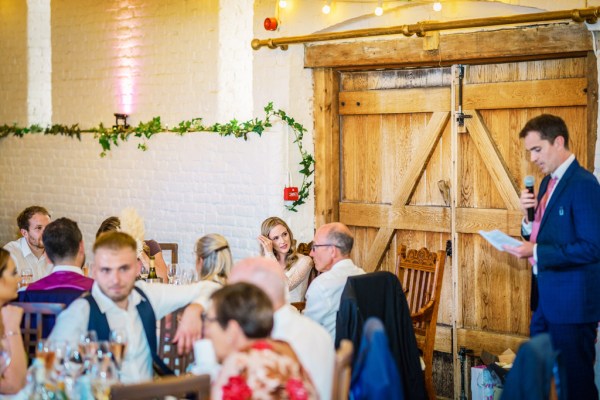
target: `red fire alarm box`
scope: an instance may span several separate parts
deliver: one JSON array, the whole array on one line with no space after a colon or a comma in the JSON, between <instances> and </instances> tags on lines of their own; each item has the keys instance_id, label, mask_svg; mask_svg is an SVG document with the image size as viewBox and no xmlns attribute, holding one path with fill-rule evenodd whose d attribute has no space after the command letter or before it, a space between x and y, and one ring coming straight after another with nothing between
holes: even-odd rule
<instances>
[{"instance_id":1,"label":"red fire alarm box","mask_svg":"<svg viewBox=\"0 0 600 400\"><path fill-rule=\"evenodd\" d=\"M294 201L298 200L299 196L297 187L285 187L284 190L284 200L287 201Z\"/></svg>"}]
</instances>

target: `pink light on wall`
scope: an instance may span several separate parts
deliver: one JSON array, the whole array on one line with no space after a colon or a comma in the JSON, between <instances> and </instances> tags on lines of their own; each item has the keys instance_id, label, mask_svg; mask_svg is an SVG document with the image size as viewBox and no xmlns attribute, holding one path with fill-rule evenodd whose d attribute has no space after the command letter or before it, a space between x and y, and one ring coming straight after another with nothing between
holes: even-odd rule
<instances>
[{"instance_id":1,"label":"pink light on wall","mask_svg":"<svg viewBox=\"0 0 600 400\"><path fill-rule=\"evenodd\" d=\"M134 17L133 9L136 8L127 0L119 2L113 11L113 17L116 22L115 34L113 38L114 42L113 46L115 58L114 68L115 90L116 110L120 113L131 115L137 102L136 95L136 90L137 76L139 76L139 64L136 58L136 52L139 48L139 39L140 35L139 31L140 19Z\"/></svg>"}]
</instances>

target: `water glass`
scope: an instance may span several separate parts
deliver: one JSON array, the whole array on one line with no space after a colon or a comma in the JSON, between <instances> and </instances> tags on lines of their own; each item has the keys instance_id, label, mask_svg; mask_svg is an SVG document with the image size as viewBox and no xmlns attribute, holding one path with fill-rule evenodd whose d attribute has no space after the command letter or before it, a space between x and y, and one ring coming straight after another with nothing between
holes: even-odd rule
<instances>
[{"instance_id":1,"label":"water glass","mask_svg":"<svg viewBox=\"0 0 600 400\"><path fill-rule=\"evenodd\" d=\"M117 372L114 364L110 356L106 355L104 357L96 362L92 368L91 377L91 385L94 398L98 400L110 400L110 387L114 384L118 382Z\"/></svg>"},{"instance_id":2,"label":"water glass","mask_svg":"<svg viewBox=\"0 0 600 400\"><path fill-rule=\"evenodd\" d=\"M170 284L173 284L176 278L177 272L177 263L167 264L167 269L168 279Z\"/></svg>"}]
</instances>

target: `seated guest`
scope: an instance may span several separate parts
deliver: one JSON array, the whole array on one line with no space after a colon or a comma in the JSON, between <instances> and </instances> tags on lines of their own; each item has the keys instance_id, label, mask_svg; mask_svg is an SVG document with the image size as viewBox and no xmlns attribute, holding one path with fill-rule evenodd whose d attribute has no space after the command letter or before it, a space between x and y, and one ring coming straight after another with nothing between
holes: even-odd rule
<instances>
[{"instance_id":1,"label":"seated guest","mask_svg":"<svg viewBox=\"0 0 600 400\"><path fill-rule=\"evenodd\" d=\"M29 285L26 291L31 291L61 289L73 289L80 292L92 290L93 279L84 276L82 268L85 262L85 250L81 232L76 222L66 218L60 218L48 224L43 234L43 240L47 256L54 266L51 274Z\"/></svg>"},{"instance_id":2,"label":"seated guest","mask_svg":"<svg viewBox=\"0 0 600 400\"><path fill-rule=\"evenodd\" d=\"M275 311L273 316L274 324L271 334L272 339L282 340L290 344L311 378L321 399L326 399L331 396L333 371L335 359L335 353L333 340L325 329L310 319L302 315L292 306L288 304L286 300L288 292L286 276L276 261L262 257L243 259L235 265L228 283L244 282L254 284L265 292L272 302Z\"/></svg>"},{"instance_id":3,"label":"seated guest","mask_svg":"<svg viewBox=\"0 0 600 400\"><path fill-rule=\"evenodd\" d=\"M211 398L216 399L240 398L265 399L282 399L287 398L318 399L314 386L291 347L287 343L268 339L273 326L273 310L271 302L265 293L254 285L243 283L237 283L220 289L212 295L212 303L205 318L206 334L213 344L218 361L222 363L222 367L217 378L213 384Z\"/></svg>"},{"instance_id":4,"label":"seated guest","mask_svg":"<svg viewBox=\"0 0 600 400\"><path fill-rule=\"evenodd\" d=\"M50 215L44 207L36 206L30 206L21 212L17 218L18 227L22 236L20 239L8 243L3 247L9 251L16 265L17 271L19 274L28 269L33 273L32 282L45 277L50 273L52 267L45 255L45 249L42 239L42 235L45 228L50 222Z\"/></svg>"},{"instance_id":5,"label":"seated guest","mask_svg":"<svg viewBox=\"0 0 600 400\"><path fill-rule=\"evenodd\" d=\"M308 285L308 279L313 266L313 262L311 258L298 253L293 235L287 224L281 219L277 217L271 217L262 222L261 229L261 234L258 238L260 246L261 255L276 260L284 271L287 278L290 294L289 302L303 302Z\"/></svg>"},{"instance_id":6,"label":"seated guest","mask_svg":"<svg viewBox=\"0 0 600 400\"><path fill-rule=\"evenodd\" d=\"M231 252L227 240L222 236L218 234L208 234L197 240L195 248L196 256L196 266L200 280L206 280L215 282L220 284L225 285L233 264Z\"/></svg>"},{"instance_id":7,"label":"seated guest","mask_svg":"<svg viewBox=\"0 0 600 400\"><path fill-rule=\"evenodd\" d=\"M125 384L153 379L153 362L161 375L171 372L157 355L156 321L161 318L193 301L185 310L173 341L178 344L179 351L190 351L194 340L199 339L201 335L201 314L208 301L208 297L218 285L212 282L200 282L196 284L179 286L141 281L136 281L138 270L136 241L124 232L107 232L98 237L93 247L95 259L92 274L95 281L90 294L75 301L58 316L56 324L50 336L51 341L77 341L81 335L91 330L96 331L98 340L108 340L111 330L125 331L128 342L121 369L121 379Z\"/></svg>"},{"instance_id":8,"label":"seated guest","mask_svg":"<svg viewBox=\"0 0 600 400\"><path fill-rule=\"evenodd\" d=\"M137 251L139 260L148 271L150 261L149 257L154 256L155 260L155 266L157 275L166 283L168 280L167 267L159 244L154 240L144 240L145 229L143 221L137 212L131 208L127 208L121 213L121 217L111 216L104 220L100 226L96 234L96 239L101 234L105 232L121 231L127 233L139 242Z\"/></svg>"},{"instance_id":9,"label":"seated guest","mask_svg":"<svg viewBox=\"0 0 600 400\"><path fill-rule=\"evenodd\" d=\"M340 298L348 277L365 273L363 269L355 265L349 257L353 246L353 237L346 225L338 222L323 225L316 231L310 254L314 261L315 267L321 274L313 280L306 294L306 307L303 314L326 328L335 340L336 317L340 304Z\"/></svg>"},{"instance_id":10,"label":"seated guest","mask_svg":"<svg viewBox=\"0 0 600 400\"><path fill-rule=\"evenodd\" d=\"M9 252L4 249L0 249L0 306L1 310L0 331L0 348L8 350L10 357L10 363L8 366L4 365L0 365L0 370L4 371L0 374L0 394L14 394L18 392L25 386L27 370L25 349L20 331L20 325L23 314L23 309L6 304L15 298L17 294L18 284L20 279L14 262L11 257Z\"/></svg>"}]
</instances>

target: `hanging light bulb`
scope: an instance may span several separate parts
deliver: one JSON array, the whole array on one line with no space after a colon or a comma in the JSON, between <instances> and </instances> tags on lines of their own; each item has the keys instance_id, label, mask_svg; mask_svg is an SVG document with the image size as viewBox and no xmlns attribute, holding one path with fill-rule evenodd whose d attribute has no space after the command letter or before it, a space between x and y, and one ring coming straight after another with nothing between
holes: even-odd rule
<instances>
[{"instance_id":1,"label":"hanging light bulb","mask_svg":"<svg viewBox=\"0 0 600 400\"><path fill-rule=\"evenodd\" d=\"M441 11L442 10L442 6L441 2L434 2L433 6L433 10L437 12Z\"/></svg>"},{"instance_id":2,"label":"hanging light bulb","mask_svg":"<svg viewBox=\"0 0 600 400\"><path fill-rule=\"evenodd\" d=\"M322 11L325 14L329 14L331 11L331 0L327 0L326 4L323 6Z\"/></svg>"},{"instance_id":3,"label":"hanging light bulb","mask_svg":"<svg viewBox=\"0 0 600 400\"><path fill-rule=\"evenodd\" d=\"M382 1L383 0L379 0L378 3L377 7L375 8L375 12L374 12L376 16L381 16L383 14Z\"/></svg>"},{"instance_id":4,"label":"hanging light bulb","mask_svg":"<svg viewBox=\"0 0 600 400\"><path fill-rule=\"evenodd\" d=\"M282 8L286 8L287 6L287 1L285 0L279 0L279 7Z\"/></svg>"}]
</instances>

